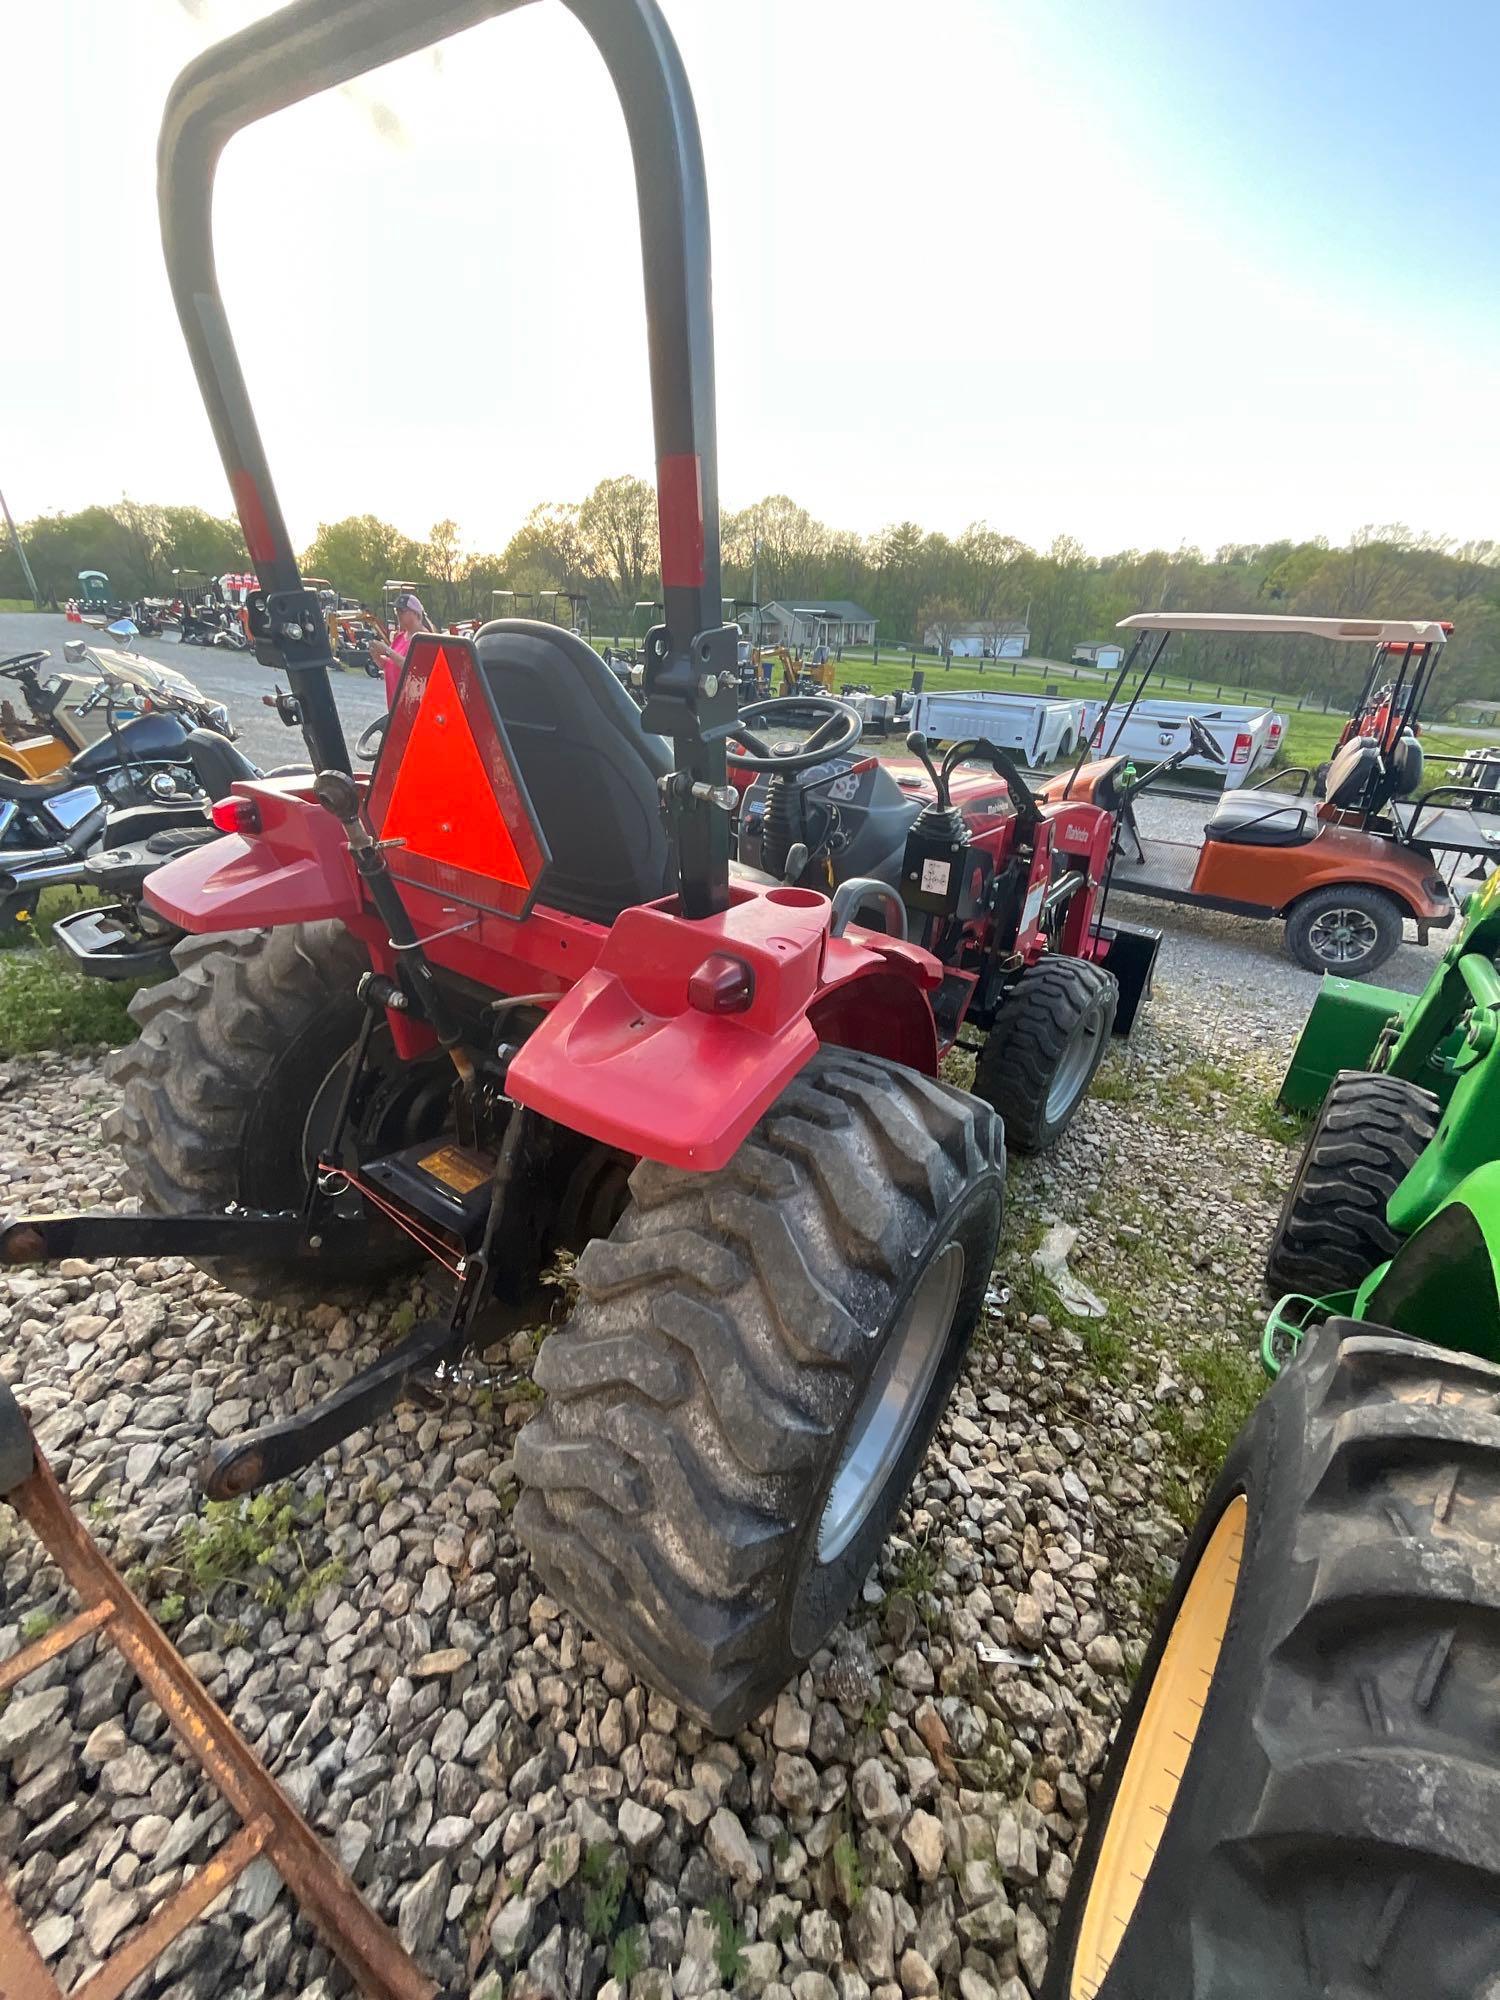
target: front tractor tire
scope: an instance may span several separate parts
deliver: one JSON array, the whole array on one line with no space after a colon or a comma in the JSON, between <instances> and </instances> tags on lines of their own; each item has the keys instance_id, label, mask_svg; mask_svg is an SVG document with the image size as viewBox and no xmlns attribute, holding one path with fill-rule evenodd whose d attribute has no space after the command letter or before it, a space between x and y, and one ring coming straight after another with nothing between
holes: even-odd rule
<instances>
[{"instance_id":1,"label":"front tractor tire","mask_svg":"<svg viewBox=\"0 0 1500 2000\"><path fill-rule=\"evenodd\" d=\"M1500 1675L1500 1367L1349 1320L1330 1320L1309 1338L1240 1434L1193 1534L1119 1731L1072 1875L1049 1962L1042 2000L1473 2000L1493 1992L1500 1904L1500 1780L1495 1759L1494 1690Z\"/></svg>"},{"instance_id":2,"label":"front tractor tire","mask_svg":"<svg viewBox=\"0 0 1500 2000\"><path fill-rule=\"evenodd\" d=\"M275 1211L300 1206L313 1162L332 1128L337 1097L364 1015L355 987L369 960L361 947L337 922L316 923L187 939L174 949L175 976L140 992L129 1006L141 1035L111 1058L106 1073L119 1095L104 1129L122 1155L127 1182L147 1212L165 1215L238 1206ZM415 1260L407 1240L378 1222L360 1252L320 1260L316 1281L294 1278L275 1266L220 1258L203 1262L223 1283L253 1299L301 1304L336 1290L370 1290ZM417 1067L402 1073L381 1030L373 1039L375 1121L393 1146L440 1127L444 1100Z\"/></svg>"},{"instance_id":3,"label":"front tractor tire","mask_svg":"<svg viewBox=\"0 0 1500 2000\"><path fill-rule=\"evenodd\" d=\"M1436 1132L1441 1112L1436 1096L1412 1082L1377 1073L1349 1070L1336 1074L1314 1124L1279 1215L1266 1266L1266 1288L1275 1299L1291 1294L1321 1298L1357 1288L1371 1271L1394 1255L1400 1242L1385 1220L1389 1200Z\"/></svg>"},{"instance_id":4,"label":"front tractor tire","mask_svg":"<svg viewBox=\"0 0 1500 2000\"><path fill-rule=\"evenodd\" d=\"M1047 956L1026 970L1005 994L976 1063L973 1089L1003 1117L1007 1145L1019 1153L1040 1153L1056 1143L1079 1108L1107 1049L1118 1002L1118 986L1113 974L1087 960Z\"/></svg>"},{"instance_id":5,"label":"front tractor tire","mask_svg":"<svg viewBox=\"0 0 1500 2000\"><path fill-rule=\"evenodd\" d=\"M1002 1127L985 1103L886 1061L829 1047L791 1083L724 1169L705 1175L642 1162L631 1176L629 1205L609 1237L591 1242L577 1262L579 1300L568 1324L545 1341L534 1372L547 1401L517 1439L518 1529L548 1585L646 1679L717 1732L729 1734L755 1715L816 1651L853 1600L889 1530L961 1367L985 1297L1001 1219L1004 1164Z\"/></svg>"}]
</instances>

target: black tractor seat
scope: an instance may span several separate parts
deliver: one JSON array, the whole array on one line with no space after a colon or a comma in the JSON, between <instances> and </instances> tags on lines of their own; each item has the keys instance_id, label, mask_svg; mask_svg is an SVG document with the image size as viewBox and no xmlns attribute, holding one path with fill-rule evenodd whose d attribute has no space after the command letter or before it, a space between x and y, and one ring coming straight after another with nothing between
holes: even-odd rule
<instances>
[{"instance_id":1,"label":"black tractor seat","mask_svg":"<svg viewBox=\"0 0 1500 2000\"><path fill-rule=\"evenodd\" d=\"M58 771L36 780L27 780L0 774L0 800L20 805L36 805L61 794L87 785L91 782L88 777L82 776L71 766L65 766Z\"/></svg>"},{"instance_id":2,"label":"black tractor seat","mask_svg":"<svg viewBox=\"0 0 1500 2000\"><path fill-rule=\"evenodd\" d=\"M1226 794L1205 827L1205 839L1222 843L1277 847L1296 847L1312 842L1320 830L1313 805L1259 792Z\"/></svg>"},{"instance_id":3,"label":"black tractor seat","mask_svg":"<svg viewBox=\"0 0 1500 2000\"><path fill-rule=\"evenodd\" d=\"M487 622L475 635L476 655L496 703L551 856L537 893L542 903L600 924L611 924L623 909L657 899L671 890L674 878L671 850L661 808L659 782L673 767L666 741L642 728L641 713L599 655L575 634L543 621L506 619Z\"/></svg>"}]
</instances>

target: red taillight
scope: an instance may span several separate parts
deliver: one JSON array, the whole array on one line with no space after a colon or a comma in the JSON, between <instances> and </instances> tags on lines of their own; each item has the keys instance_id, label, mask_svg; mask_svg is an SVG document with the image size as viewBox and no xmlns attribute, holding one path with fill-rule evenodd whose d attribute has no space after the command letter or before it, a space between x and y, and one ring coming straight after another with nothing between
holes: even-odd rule
<instances>
[{"instance_id":1,"label":"red taillight","mask_svg":"<svg viewBox=\"0 0 1500 2000\"><path fill-rule=\"evenodd\" d=\"M1241 732L1236 735L1230 761L1234 765L1247 764L1251 753L1252 738L1249 733Z\"/></svg>"},{"instance_id":2,"label":"red taillight","mask_svg":"<svg viewBox=\"0 0 1500 2000\"><path fill-rule=\"evenodd\" d=\"M1269 728L1269 739L1274 744L1279 740L1283 732L1283 725L1279 720L1273 719Z\"/></svg>"},{"instance_id":3,"label":"red taillight","mask_svg":"<svg viewBox=\"0 0 1500 2000\"><path fill-rule=\"evenodd\" d=\"M212 822L220 831L245 835L259 833L261 826L260 812L256 804L251 799L231 795L213 803L209 811Z\"/></svg>"},{"instance_id":4,"label":"red taillight","mask_svg":"<svg viewBox=\"0 0 1500 2000\"><path fill-rule=\"evenodd\" d=\"M754 995L754 976L752 968L744 961L723 953L710 954L691 975L688 982L688 1003L699 1011L717 1014L731 1014L746 1011L752 1003Z\"/></svg>"},{"instance_id":5,"label":"red taillight","mask_svg":"<svg viewBox=\"0 0 1500 2000\"><path fill-rule=\"evenodd\" d=\"M1102 717L1094 729L1091 741L1091 746L1096 749L1102 746L1104 730L1104 722Z\"/></svg>"}]
</instances>

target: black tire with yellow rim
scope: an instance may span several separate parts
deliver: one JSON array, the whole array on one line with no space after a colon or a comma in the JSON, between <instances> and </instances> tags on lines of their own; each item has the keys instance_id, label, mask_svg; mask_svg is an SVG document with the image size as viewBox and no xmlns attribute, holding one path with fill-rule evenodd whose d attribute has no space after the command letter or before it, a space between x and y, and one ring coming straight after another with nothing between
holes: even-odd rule
<instances>
[{"instance_id":1,"label":"black tire with yellow rim","mask_svg":"<svg viewBox=\"0 0 1500 2000\"><path fill-rule=\"evenodd\" d=\"M1500 1520L1500 1367L1348 1320L1332 1320L1311 1336L1239 1435L1192 1536L1094 1802L1051 1954L1043 2000L1468 2000L1500 1994Z\"/></svg>"}]
</instances>

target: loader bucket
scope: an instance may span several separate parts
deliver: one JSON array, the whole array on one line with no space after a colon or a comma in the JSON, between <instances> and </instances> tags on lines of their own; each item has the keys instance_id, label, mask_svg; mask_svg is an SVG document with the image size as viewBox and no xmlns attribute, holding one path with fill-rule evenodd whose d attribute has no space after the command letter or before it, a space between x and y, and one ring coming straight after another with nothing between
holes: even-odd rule
<instances>
[{"instance_id":1,"label":"loader bucket","mask_svg":"<svg viewBox=\"0 0 1500 2000\"><path fill-rule=\"evenodd\" d=\"M1315 1112L1321 1105L1334 1076L1343 1069L1367 1069L1381 1032L1391 1020L1402 1023L1413 1004L1413 996L1345 978L1326 976L1301 1034L1279 1092L1279 1101L1287 1110Z\"/></svg>"}]
</instances>

